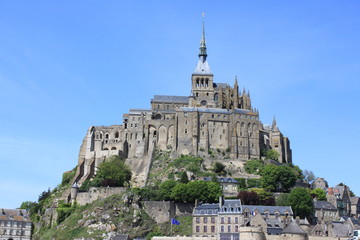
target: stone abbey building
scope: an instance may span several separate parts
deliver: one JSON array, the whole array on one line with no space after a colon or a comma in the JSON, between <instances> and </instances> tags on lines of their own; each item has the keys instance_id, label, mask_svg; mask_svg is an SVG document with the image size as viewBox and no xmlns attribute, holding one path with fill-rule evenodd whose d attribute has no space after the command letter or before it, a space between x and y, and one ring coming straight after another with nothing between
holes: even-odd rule
<instances>
[{"instance_id":1,"label":"stone abbey building","mask_svg":"<svg viewBox=\"0 0 360 240\"><path fill-rule=\"evenodd\" d=\"M280 153L279 161L285 163L292 163L289 139L279 131L275 119L271 126L262 124L259 118L259 112L252 107L249 93L240 90L235 76L233 87L226 83L215 83L214 77L207 60L207 52L204 28L203 29L198 62L194 71L191 76L191 96L175 96L155 95L151 101L151 109L130 109L129 113L123 114L123 125L101 126L91 126L88 130L80 149L78 164L78 169L75 181L80 183L94 175L96 167L108 156L117 155L125 157L135 173L145 178L150 165L154 149L165 150L170 149L177 154L184 154L199 155L199 151L207 153L211 149L225 151L230 153L230 158L234 161L243 161L260 158L260 150L274 149Z\"/></svg>"}]
</instances>

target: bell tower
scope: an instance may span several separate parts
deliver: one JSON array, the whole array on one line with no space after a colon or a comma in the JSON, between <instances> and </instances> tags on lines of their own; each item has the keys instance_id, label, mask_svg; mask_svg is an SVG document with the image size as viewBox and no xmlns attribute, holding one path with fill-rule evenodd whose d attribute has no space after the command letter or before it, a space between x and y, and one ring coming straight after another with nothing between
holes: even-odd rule
<instances>
[{"instance_id":1,"label":"bell tower","mask_svg":"<svg viewBox=\"0 0 360 240\"><path fill-rule=\"evenodd\" d=\"M205 33L204 20L202 26L202 37L200 42L199 55L199 59L194 72L192 75L192 96L195 100L191 103L193 107L215 107L214 96L213 75L211 71L210 67L207 61L207 51L205 37Z\"/></svg>"}]
</instances>

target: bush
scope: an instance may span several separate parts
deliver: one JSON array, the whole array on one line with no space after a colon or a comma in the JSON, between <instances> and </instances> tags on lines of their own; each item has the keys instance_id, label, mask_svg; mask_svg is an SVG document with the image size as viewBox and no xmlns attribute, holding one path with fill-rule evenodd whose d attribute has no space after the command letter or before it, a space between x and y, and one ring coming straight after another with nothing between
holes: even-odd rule
<instances>
[{"instance_id":1,"label":"bush","mask_svg":"<svg viewBox=\"0 0 360 240\"><path fill-rule=\"evenodd\" d=\"M246 162L244 166L245 171L250 174L255 174L259 175L260 171L262 170L264 166L264 162L261 160L254 159Z\"/></svg>"},{"instance_id":2,"label":"bush","mask_svg":"<svg viewBox=\"0 0 360 240\"><path fill-rule=\"evenodd\" d=\"M71 183L71 181L74 177L76 173L76 168L75 170L69 171L63 173L62 178L61 186L64 186Z\"/></svg>"},{"instance_id":3,"label":"bush","mask_svg":"<svg viewBox=\"0 0 360 240\"><path fill-rule=\"evenodd\" d=\"M276 150L272 149L268 150L265 153L266 160L267 159L269 159L278 161L278 159L280 156L280 155Z\"/></svg>"},{"instance_id":4,"label":"bush","mask_svg":"<svg viewBox=\"0 0 360 240\"><path fill-rule=\"evenodd\" d=\"M226 169L225 165L219 162L215 162L214 166L213 167L213 172L219 174L226 174L225 167Z\"/></svg>"},{"instance_id":5,"label":"bush","mask_svg":"<svg viewBox=\"0 0 360 240\"><path fill-rule=\"evenodd\" d=\"M94 185L100 187L107 187L105 186L114 187L122 187L128 183L130 181L131 177L131 172L130 168L126 165L124 160L117 156L113 156L109 158L104 162L99 165L98 169L93 181Z\"/></svg>"}]
</instances>

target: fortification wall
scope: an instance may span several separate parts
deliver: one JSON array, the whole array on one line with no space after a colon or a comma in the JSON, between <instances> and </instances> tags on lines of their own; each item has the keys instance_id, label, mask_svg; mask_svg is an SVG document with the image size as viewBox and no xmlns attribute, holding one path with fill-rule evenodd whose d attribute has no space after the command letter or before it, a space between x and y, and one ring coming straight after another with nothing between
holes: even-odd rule
<instances>
[{"instance_id":1,"label":"fortification wall","mask_svg":"<svg viewBox=\"0 0 360 240\"><path fill-rule=\"evenodd\" d=\"M151 218L155 220L156 223L164 223L169 222L171 218L175 217L175 206L173 202L167 201L143 201L142 203L145 211Z\"/></svg>"},{"instance_id":2,"label":"fortification wall","mask_svg":"<svg viewBox=\"0 0 360 240\"><path fill-rule=\"evenodd\" d=\"M308 238L307 234L305 235L293 234L282 234L280 235L268 235L266 236L266 240L289 240L287 239L296 240L309 240L309 238ZM324 238L323 240L325 240Z\"/></svg>"},{"instance_id":3,"label":"fortification wall","mask_svg":"<svg viewBox=\"0 0 360 240\"><path fill-rule=\"evenodd\" d=\"M175 203L175 215L179 216L192 214L193 212L194 207L195 209L195 204L189 203L184 203L178 202L180 203Z\"/></svg>"},{"instance_id":4,"label":"fortification wall","mask_svg":"<svg viewBox=\"0 0 360 240\"><path fill-rule=\"evenodd\" d=\"M119 194L125 192L127 188L123 187L103 187L99 188L91 187L88 192L78 192L76 198L76 202L80 205L85 205L93 202L99 199L103 199L110 196L115 194Z\"/></svg>"},{"instance_id":5,"label":"fortification wall","mask_svg":"<svg viewBox=\"0 0 360 240\"><path fill-rule=\"evenodd\" d=\"M266 240L265 236L261 227L240 227L240 239L253 240Z\"/></svg>"}]
</instances>

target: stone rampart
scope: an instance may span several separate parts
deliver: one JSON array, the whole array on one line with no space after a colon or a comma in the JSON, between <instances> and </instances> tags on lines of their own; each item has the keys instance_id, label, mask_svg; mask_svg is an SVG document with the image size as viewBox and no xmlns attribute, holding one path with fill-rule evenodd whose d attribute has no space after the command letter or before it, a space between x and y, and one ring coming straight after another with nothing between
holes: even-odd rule
<instances>
[{"instance_id":1,"label":"stone rampart","mask_svg":"<svg viewBox=\"0 0 360 240\"><path fill-rule=\"evenodd\" d=\"M155 222L159 224L169 222L171 218L175 217L175 206L173 202L167 201L143 201L142 203L145 211L151 218L155 220Z\"/></svg>"},{"instance_id":2,"label":"stone rampart","mask_svg":"<svg viewBox=\"0 0 360 240\"><path fill-rule=\"evenodd\" d=\"M99 199L103 199L110 196L115 194L119 194L124 192L129 188L121 187L101 187L99 188L91 187L88 192L78 192L76 198L76 203L80 205L85 205L93 202Z\"/></svg>"},{"instance_id":3,"label":"stone rampart","mask_svg":"<svg viewBox=\"0 0 360 240\"><path fill-rule=\"evenodd\" d=\"M195 204L189 203L185 203L177 202L179 203L174 203L175 205L175 215L179 216L186 215L191 215L195 206Z\"/></svg>"},{"instance_id":4,"label":"stone rampart","mask_svg":"<svg viewBox=\"0 0 360 240\"><path fill-rule=\"evenodd\" d=\"M286 240L290 239L291 240L309 240L308 235L306 234L300 235L302 234L283 234L279 235L268 235L266 236L266 240ZM323 240L325 240L324 238Z\"/></svg>"}]
</instances>

